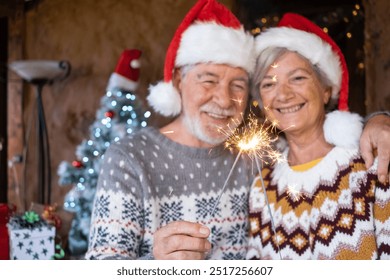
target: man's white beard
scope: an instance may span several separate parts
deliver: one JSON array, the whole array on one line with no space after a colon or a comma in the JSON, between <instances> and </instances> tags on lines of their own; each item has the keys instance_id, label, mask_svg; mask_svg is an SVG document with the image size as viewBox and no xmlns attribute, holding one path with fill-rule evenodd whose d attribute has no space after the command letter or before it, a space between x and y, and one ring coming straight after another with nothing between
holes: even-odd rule
<instances>
[{"instance_id":1,"label":"man's white beard","mask_svg":"<svg viewBox=\"0 0 390 280\"><path fill-rule=\"evenodd\" d=\"M195 137L204 142L214 146L218 145L224 142L228 137L228 136L218 132L221 135L218 137L212 137L208 136L206 132L204 130L201 125L201 121L199 119L195 119L187 116L186 114L184 117L184 123L190 133L194 135ZM216 127L215 127L216 132L220 128Z\"/></svg>"},{"instance_id":2,"label":"man's white beard","mask_svg":"<svg viewBox=\"0 0 390 280\"><path fill-rule=\"evenodd\" d=\"M196 118L190 117L186 114L184 114L184 124L187 128L190 133L200 140L204 142L214 146L218 145L222 143L228 139L230 135L226 133L220 131L232 131L240 124L237 122L230 122L228 130L227 127L220 127L216 125L209 127L209 131L211 129L215 131L211 131L215 136L211 137L207 130L207 126L202 126L202 122L199 115ZM228 118L233 118L236 114L236 108L223 109L213 102L210 102L205 104L200 107L200 112L208 114L210 113L224 116Z\"/></svg>"}]
</instances>

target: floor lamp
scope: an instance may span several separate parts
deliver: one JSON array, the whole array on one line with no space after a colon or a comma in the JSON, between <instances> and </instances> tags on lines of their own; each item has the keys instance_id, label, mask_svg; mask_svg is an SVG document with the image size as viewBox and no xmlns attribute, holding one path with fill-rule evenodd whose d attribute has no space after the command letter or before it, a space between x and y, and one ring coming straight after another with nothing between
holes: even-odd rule
<instances>
[{"instance_id":1,"label":"floor lamp","mask_svg":"<svg viewBox=\"0 0 390 280\"><path fill-rule=\"evenodd\" d=\"M51 204L51 176L50 153L50 149L42 97L42 90L45 85L49 85L56 81L63 80L69 75L71 67L69 62L65 61L37 60L24 60L22 61L16 61L10 64L9 67L22 78L27 82L31 84L35 87L35 91L37 116L37 132L36 136L37 140L37 154L38 164L37 168L38 174L38 192L39 198L38 202L42 204Z\"/></svg>"}]
</instances>

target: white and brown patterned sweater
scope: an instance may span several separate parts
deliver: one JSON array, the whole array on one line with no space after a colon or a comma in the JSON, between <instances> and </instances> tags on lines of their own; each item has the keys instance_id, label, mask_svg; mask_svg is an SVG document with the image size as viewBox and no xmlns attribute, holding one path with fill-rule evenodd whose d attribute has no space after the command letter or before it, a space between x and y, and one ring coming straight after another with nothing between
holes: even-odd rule
<instances>
[{"instance_id":1,"label":"white and brown patterned sweater","mask_svg":"<svg viewBox=\"0 0 390 280\"><path fill-rule=\"evenodd\" d=\"M272 216L270 216L262 188L260 177L256 178L252 187L249 204L250 210L250 238L247 259L317 259L390 259L390 186L381 184L377 180L375 165L370 170L366 170L364 163L357 149L350 149L335 147L316 165L308 170L301 172L293 171L287 162L278 163L272 168L263 169L262 174L266 188L266 192ZM289 152L287 148L285 155ZM275 224L274 229L271 222Z\"/></svg>"}]
</instances>

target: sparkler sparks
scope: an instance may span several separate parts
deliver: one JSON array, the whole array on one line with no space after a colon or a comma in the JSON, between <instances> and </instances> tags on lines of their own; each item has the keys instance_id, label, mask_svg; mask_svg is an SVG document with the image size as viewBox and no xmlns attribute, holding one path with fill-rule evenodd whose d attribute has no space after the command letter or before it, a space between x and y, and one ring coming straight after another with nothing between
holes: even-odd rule
<instances>
[{"instance_id":1,"label":"sparkler sparks","mask_svg":"<svg viewBox=\"0 0 390 280\"><path fill-rule=\"evenodd\" d=\"M245 153L253 160L255 159L261 177L261 171L259 163L259 159L269 164L273 164L274 163L282 158L281 153L273 148L273 143L277 141L277 136L275 133L275 126L266 124L266 122L260 125L259 119L253 114L248 115L248 121L244 125L240 126L241 121L235 120L233 123L234 130L230 128L232 127L228 125L228 129L219 128L219 132L224 134L229 137L225 143L225 147L231 149L237 148L239 151L232 167L226 179L216 202L210 214L213 216L229 180L241 154Z\"/></svg>"},{"instance_id":2,"label":"sparkler sparks","mask_svg":"<svg viewBox=\"0 0 390 280\"><path fill-rule=\"evenodd\" d=\"M238 121L233 123L235 129L230 129L230 127L226 130L220 129L220 132L230 137L225 143L225 147L230 149L237 148L239 152L227 177L216 202L211 212L211 217L213 217L215 211L227 184L227 183L238 160L242 153L246 153L256 164L269 213L271 218L271 223L274 234L276 237L276 229L273 218L264 183L261 173L260 159L262 163L274 164L277 161L281 160L282 156L280 152L274 149L274 142L276 142L278 138L275 132L276 122L272 122L270 126L265 121L262 125L256 116L250 113L247 123L240 127ZM280 259L283 259L278 244L276 244L278 248Z\"/></svg>"},{"instance_id":3,"label":"sparkler sparks","mask_svg":"<svg viewBox=\"0 0 390 280\"><path fill-rule=\"evenodd\" d=\"M230 99L235 102L237 102L240 106L242 104L243 100L242 98L238 99Z\"/></svg>"},{"instance_id":4,"label":"sparkler sparks","mask_svg":"<svg viewBox=\"0 0 390 280\"><path fill-rule=\"evenodd\" d=\"M168 130L170 131L164 131L161 133L166 134L172 134L175 132L172 130Z\"/></svg>"},{"instance_id":5,"label":"sparkler sparks","mask_svg":"<svg viewBox=\"0 0 390 280\"><path fill-rule=\"evenodd\" d=\"M276 122L272 122L269 126L265 121L262 125L257 118L257 117L252 114L249 115L247 123L240 127L238 127L231 131L221 131L230 136L225 143L225 148L237 148L242 153L248 154L252 159L257 158L269 164L272 164L281 159L281 153L274 149L274 144L278 139L275 128Z\"/></svg>"},{"instance_id":6,"label":"sparkler sparks","mask_svg":"<svg viewBox=\"0 0 390 280\"><path fill-rule=\"evenodd\" d=\"M298 202L299 200L304 198L304 194L302 193L293 186L288 186L287 193L287 194L293 201Z\"/></svg>"}]
</instances>

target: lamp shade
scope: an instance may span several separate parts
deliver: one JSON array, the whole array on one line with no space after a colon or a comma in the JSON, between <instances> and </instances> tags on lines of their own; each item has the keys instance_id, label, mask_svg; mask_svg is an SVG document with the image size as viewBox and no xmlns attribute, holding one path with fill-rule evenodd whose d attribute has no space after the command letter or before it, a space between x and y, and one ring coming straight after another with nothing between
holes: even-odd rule
<instances>
[{"instance_id":1,"label":"lamp shade","mask_svg":"<svg viewBox=\"0 0 390 280\"><path fill-rule=\"evenodd\" d=\"M32 82L35 80L40 80L51 81L63 79L67 77L70 71L70 63L66 61L40 60L22 60L18 61L14 61L8 66L21 77L27 81Z\"/></svg>"}]
</instances>

